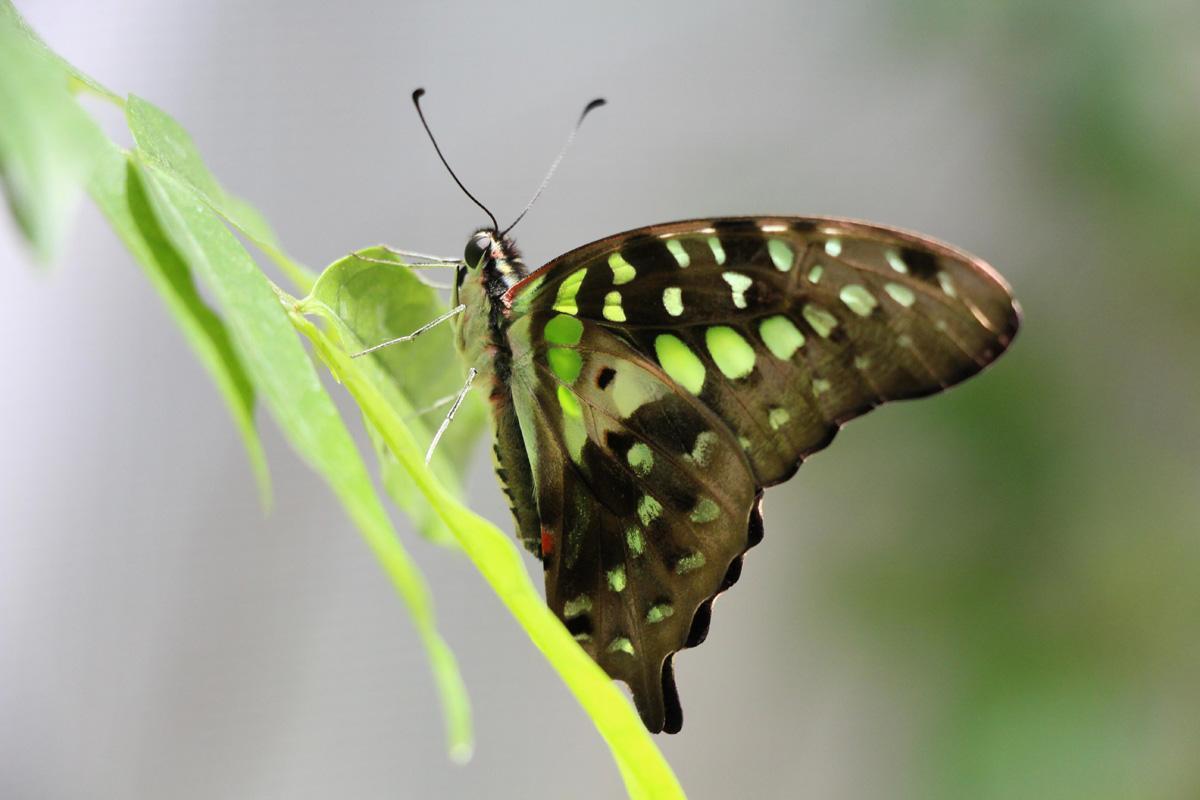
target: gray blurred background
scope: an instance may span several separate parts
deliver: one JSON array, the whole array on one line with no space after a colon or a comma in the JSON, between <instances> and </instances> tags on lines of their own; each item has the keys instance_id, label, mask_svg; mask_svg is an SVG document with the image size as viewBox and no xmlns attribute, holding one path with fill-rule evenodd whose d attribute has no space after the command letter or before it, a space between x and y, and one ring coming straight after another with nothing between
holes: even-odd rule
<instances>
[{"instance_id":1,"label":"gray blurred background","mask_svg":"<svg viewBox=\"0 0 1200 800\"><path fill-rule=\"evenodd\" d=\"M428 116L457 172L503 221L521 209L586 99L607 96L546 194L517 232L530 264L617 230L694 215L765 212L856 216L922 230L986 257L1012 281L1028 317L1012 352L986 374L944 397L886 408L852 425L790 483L767 493L767 536L718 608L707 644L676 659L686 721L682 735L658 739L691 797L1193 798L1199 795L1200 517L1197 225L1200 208L1200 17L1193 2L876 2L608 3L592 13L572 4L28 0L17 6L54 49L116 91L142 94L182 121L225 186L259 205L294 256L316 267L371 242L455 255L481 216L444 175L406 99L414 86L426 86ZM615 797L623 791L615 768L585 715L466 561L401 531L433 585L442 629L460 660L476 711L477 755L465 768L448 763L431 675L403 607L329 492L261 419L278 496L264 516L236 433L216 392L144 278L93 208L85 205L66 255L53 271L33 269L7 217L0 225L0 259L10 300L0 328L6 346L0 424L0 798ZM511 525L483 452L468 482L472 505L508 531ZM114 111L89 105L123 137Z\"/></svg>"}]
</instances>

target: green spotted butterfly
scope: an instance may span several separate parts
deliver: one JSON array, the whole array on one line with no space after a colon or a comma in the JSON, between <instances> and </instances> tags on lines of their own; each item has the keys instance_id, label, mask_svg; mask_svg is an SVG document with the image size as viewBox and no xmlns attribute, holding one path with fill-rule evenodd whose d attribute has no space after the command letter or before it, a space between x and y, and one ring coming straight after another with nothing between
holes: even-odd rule
<instances>
[{"instance_id":1,"label":"green spotted butterfly","mask_svg":"<svg viewBox=\"0 0 1200 800\"><path fill-rule=\"evenodd\" d=\"M614 678L629 684L642 719L652 732L678 732L683 719L671 669L673 653L704 641L714 597L738 580L743 554L762 539L761 491L790 477L806 457L828 445L842 424L884 402L932 394L964 380L992 362L1010 343L1019 326L1019 310L1003 280L982 261L939 242L899 230L843 219L766 217L692 220L637 229L584 245L531 273L509 239L493 229L481 229L470 239L451 302L465 306L457 322L457 346L469 365L476 366L491 403L497 473L508 494L521 542L544 562L547 601L587 652Z\"/></svg>"},{"instance_id":2,"label":"green spotted butterfly","mask_svg":"<svg viewBox=\"0 0 1200 800\"><path fill-rule=\"evenodd\" d=\"M584 245L531 272L499 225L480 229L469 239L452 291L457 347L490 399L497 476L510 500L519 538L544 564L547 602L583 647L613 678L627 683L649 731L680 731L682 714L671 667L675 652L702 643L708 631L713 599L739 579L744 553L763 538L762 489L789 479L806 457L828 445L841 425L885 402L934 394L979 372L1006 349L1018 329L1021 314L1004 280L982 260L924 236L853 220L781 216L701 219L644 227Z\"/></svg>"}]
</instances>

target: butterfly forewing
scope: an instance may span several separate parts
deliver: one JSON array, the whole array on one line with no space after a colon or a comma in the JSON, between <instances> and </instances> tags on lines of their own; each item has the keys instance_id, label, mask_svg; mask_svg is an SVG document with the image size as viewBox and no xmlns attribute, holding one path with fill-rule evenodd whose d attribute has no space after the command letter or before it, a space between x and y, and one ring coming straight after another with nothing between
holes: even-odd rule
<instances>
[{"instance_id":1,"label":"butterfly forewing","mask_svg":"<svg viewBox=\"0 0 1200 800\"><path fill-rule=\"evenodd\" d=\"M704 638L711 599L737 578L741 556L761 532L756 504L762 488L788 478L807 455L829 444L840 424L888 400L927 395L959 382L987 365L1009 345L1020 316L1004 282L983 263L947 246L909 233L847 220L799 218L743 218L672 223L609 237L562 256L514 287L506 297L513 362L513 400L533 472L549 603L610 675L628 683L650 730L677 729L681 720L671 674L671 654Z\"/></svg>"},{"instance_id":2,"label":"butterfly forewing","mask_svg":"<svg viewBox=\"0 0 1200 800\"><path fill-rule=\"evenodd\" d=\"M538 285L532 307L570 312L628 338L675 377L699 383L698 395L712 406L747 447L758 479L764 487L787 478L804 456L828 444L838 425L885 401L928 395L968 378L1000 354L1015 334L1019 314L1003 281L982 262L945 245L909 233L853 221L805 218L741 219L671 223L608 238L567 253L530 278Z\"/></svg>"}]
</instances>

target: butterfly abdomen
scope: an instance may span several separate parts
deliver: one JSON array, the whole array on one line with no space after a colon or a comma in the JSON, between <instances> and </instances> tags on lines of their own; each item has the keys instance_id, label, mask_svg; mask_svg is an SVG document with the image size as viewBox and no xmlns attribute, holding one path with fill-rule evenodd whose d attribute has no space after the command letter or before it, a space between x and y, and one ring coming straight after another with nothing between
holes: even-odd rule
<instances>
[{"instance_id":1,"label":"butterfly abdomen","mask_svg":"<svg viewBox=\"0 0 1200 800\"><path fill-rule=\"evenodd\" d=\"M491 397L492 422L495 442L493 452L495 471L502 490L506 496L517 527L517 534L523 546L536 556L541 557L543 549L542 531L533 490L533 478L524 440L512 404L511 395L500 396L494 391Z\"/></svg>"}]
</instances>

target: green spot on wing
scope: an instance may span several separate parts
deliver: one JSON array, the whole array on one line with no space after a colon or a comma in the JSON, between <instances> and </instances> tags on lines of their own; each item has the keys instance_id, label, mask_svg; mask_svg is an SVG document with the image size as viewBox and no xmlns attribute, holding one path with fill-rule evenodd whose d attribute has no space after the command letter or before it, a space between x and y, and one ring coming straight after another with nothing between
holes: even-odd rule
<instances>
[{"instance_id":1,"label":"green spot on wing","mask_svg":"<svg viewBox=\"0 0 1200 800\"><path fill-rule=\"evenodd\" d=\"M605 318L611 321L622 322L626 321L626 316L622 304L622 298L620 292L614 290L607 293L604 299L604 304L602 309L602 313Z\"/></svg>"},{"instance_id":2,"label":"green spot on wing","mask_svg":"<svg viewBox=\"0 0 1200 800\"><path fill-rule=\"evenodd\" d=\"M720 241L716 236L710 236L707 240L710 249L718 265L724 265L726 258L726 254Z\"/></svg>"},{"instance_id":3,"label":"green spot on wing","mask_svg":"<svg viewBox=\"0 0 1200 800\"><path fill-rule=\"evenodd\" d=\"M568 314L574 314L578 312L576 297L587 272L587 268L582 268L565 278L559 287L553 309Z\"/></svg>"},{"instance_id":4,"label":"green spot on wing","mask_svg":"<svg viewBox=\"0 0 1200 800\"><path fill-rule=\"evenodd\" d=\"M914 293L907 287L901 284L889 282L884 287L888 295L897 303L905 307L911 307L915 301Z\"/></svg>"},{"instance_id":5,"label":"green spot on wing","mask_svg":"<svg viewBox=\"0 0 1200 800\"><path fill-rule=\"evenodd\" d=\"M544 335L547 341L553 344L568 345L576 345L582 337L583 323L575 317L564 314L558 314L547 323L544 329Z\"/></svg>"},{"instance_id":6,"label":"green spot on wing","mask_svg":"<svg viewBox=\"0 0 1200 800\"><path fill-rule=\"evenodd\" d=\"M723 279L730 285L732 292L732 298L736 308L743 309L747 307L747 301L745 295L746 291L752 286L753 282L750 277L738 272L730 271L722 273Z\"/></svg>"},{"instance_id":7,"label":"green spot on wing","mask_svg":"<svg viewBox=\"0 0 1200 800\"><path fill-rule=\"evenodd\" d=\"M563 616L569 619L591 611L592 609L592 602L590 597L586 594L582 594L577 597L566 602L563 609Z\"/></svg>"},{"instance_id":8,"label":"green spot on wing","mask_svg":"<svg viewBox=\"0 0 1200 800\"><path fill-rule=\"evenodd\" d=\"M649 609L646 615L646 622L652 624L660 622L673 615L674 611L673 606L669 604L661 603L653 606Z\"/></svg>"},{"instance_id":9,"label":"green spot on wing","mask_svg":"<svg viewBox=\"0 0 1200 800\"><path fill-rule=\"evenodd\" d=\"M614 285L621 285L632 281L636 276L636 269L619 253L614 253L609 256L608 263L613 273L613 281Z\"/></svg>"},{"instance_id":10,"label":"green spot on wing","mask_svg":"<svg viewBox=\"0 0 1200 800\"><path fill-rule=\"evenodd\" d=\"M803 308L802 313L805 319L822 338L828 338L831 333L838 323L837 318L826 310L813 304L806 304Z\"/></svg>"},{"instance_id":11,"label":"green spot on wing","mask_svg":"<svg viewBox=\"0 0 1200 800\"><path fill-rule=\"evenodd\" d=\"M619 592L623 591L626 586L626 573L623 565L618 565L617 567L607 572L606 577L609 586L612 591Z\"/></svg>"},{"instance_id":12,"label":"green spot on wing","mask_svg":"<svg viewBox=\"0 0 1200 800\"><path fill-rule=\"evenodd\" d=\"M582 412L578 400L575 396L567 387L560 384L557 389L557 397L560 405L565 415L575 418L582 418Z\"/></svg>"},{"instance_id":13,"label":"green spot on wing","mask_svg":"<svg viewBox=\"0 0 1200 800\"><path fill-rule=\"evenodd\" d=\"M713 449L716 445L718 441L717 435L711 431L701 431L697 436L691 453L684 456L685 460L689 460L699 466L707 466L709 460Z\"/></svg>"},{"instance_id":14,"label":"green spot on wing","mask_svg":"<svg viewBox=\"0 0 1200 800\"><path fill-rule=\"evenodd\" d=\"M570 457L575 464L582 464L582 450L588 439L581 415L570 413L564 406L563 425L563 438ZM558 398L562 403L562 394ZM574 408L578 408L577 400ZM560 386L560 390L566 388Z\"/></svg>"},{"instance_id":15,"label":"green spot on wing","mask_svg":"<svg viewBox=\"0 0 1200 800\"><path fill-rule=\"evenodd\" d=\"M607 648L609 652L623 652L632 656L635 652L631 641L625 637L616 637Z\"/></svg>"},{"instance_id":16,"label":"green spot on wing","mask_svg":"<svg viewBox=\"0 0 1200 800\"><path fill-rule=\"evenodd\" d=\"M794 259L794 252L790 245L782 239L770 238L767 244L768 252L776 268L781 271L785 272L791 269Z\"/></svg>"},{"instance_id":17,"label":"green spot on wing","mask_svg":"<svg viewBox=\"0 0 1200 800\"><path fill-rule=\"evenodd\" d=\"M775 357L785 361L790 360L794 354L805 342L805 336L788 317L780 315L767 318L760 325L759 332L766 346Z\"/></svg>"},{"instance_id":18,"label":"green spot on wing","mask_svg":"<svg viewBox=\"0 0 1200 800\"><path fill-rule=\"evenodd\" d=\"M631 446L627 455L627 460L630 465L639 476L644 477L648 475L653 468L654 462L653 452L646 443L638 442Z\"/></svg>"},{"instance_id":19,"label":"green spot on wing","mask_svg":"<svg viewBox=\"0 0 1200 800\"><path fill-rule=\"evenodd\" d=\"M876 299L864 286L856 284L849 284L840 289L839 296L843 303L856 314L864 317L869 316L879 303Z\"/></svg>"},{"instance_id":20,"label":"green spot on wing","mask_svg":"<svg viewBox=\"0 0 1200 800\"><path fill-rule=\"evenodd\" d=\"M706 371L702 362L683 341L671 334L661 334L655 338L655 350L659 363L670 377L693 394L699 394L703 387Z\"/></svg>"},{"instance_id":21,"label":"green spot on wing","mask_svg":"<svg viewBox=\"0 0 1200 800\"><path fill-rule=\"evenodd\" d=\"M672 316L677 317L682 315L684 311L684 306L682 300L682 291L680 287L668 287L663 290L663 302L665 310Z\"/></svg>"},{"instance_id":22,"label":"green spot on wing","mask_svg":"<svg viewBox=\"0 0 1200 800\"><path fill-rule=\"evenodd\" d=\"M690 257L683 245L679 240L671 239L666 241L666 247L681 268L687 268L690 264Z\"/></svg>"},{"instance_id":23,"label":"green spot on wing","mask_svg":"<svg viewBox=\"0 0 1200 800\"><path fill-rule=\"evenodd\" d=\"M702 498L690 513L689 517L693 521L699 523L706 523L715 520L720 514L720 508L714 501L708 498Z\"/></svg>"},{"instance_id":24,"label":"green spot on wing","mask_svg":"<svg viewBox=\"0 0 1200 800\"><path fill-rule=\"evenodd\" d=\"M706 558L702 552L697 551L677 559L674 569L677 575L683 575L687 573L703 567L706 562Z\"/></svg>"},{"instance_id":25,"label":"green spot on wing","mask_svg":"<svg viewBox=\"0 0 1200 800\"><path fill-rule=\"evenodd\" d=\"M648 525L660 516L663 508L659 502L649 495L643 495L638 504L637 513L642 525Z\"/></svg>"},{"instance_id":26,"label":"green spot on wing","mask_svg":"<svg viewBox=\"0 0 1200 800\"><path fill-rule=\"evenodd\" d=\"M552 347L548 352L547 356L552 370L559 379L567 383L574 383L581 370L581 356L576 350L559 347Z\"/></svg>"},{"instance_id":27,"label":"green spot on wing","mask_svg":"<svg viewBox=\"0 0 1200 800\"><path fill-rule=\"evenodd\" d=\"M735 330L726 326L713 326L706 330L706 345L714 361L725 376L731 379L739 379L751 374L755 363L755 353L752 346Z\"/></svg>"},{"instance_id":28,"label":"green spot on wing","mask_svg":"<svg viewBox=\"0 0 1200 800\"><path fill-rule=\"evenodd\" d=\"M626 542L630 553L635 557L640 556L644 551L644 539L641 531L637 526L633 526L626 530Z\"/></svg>"}]
</instances>

